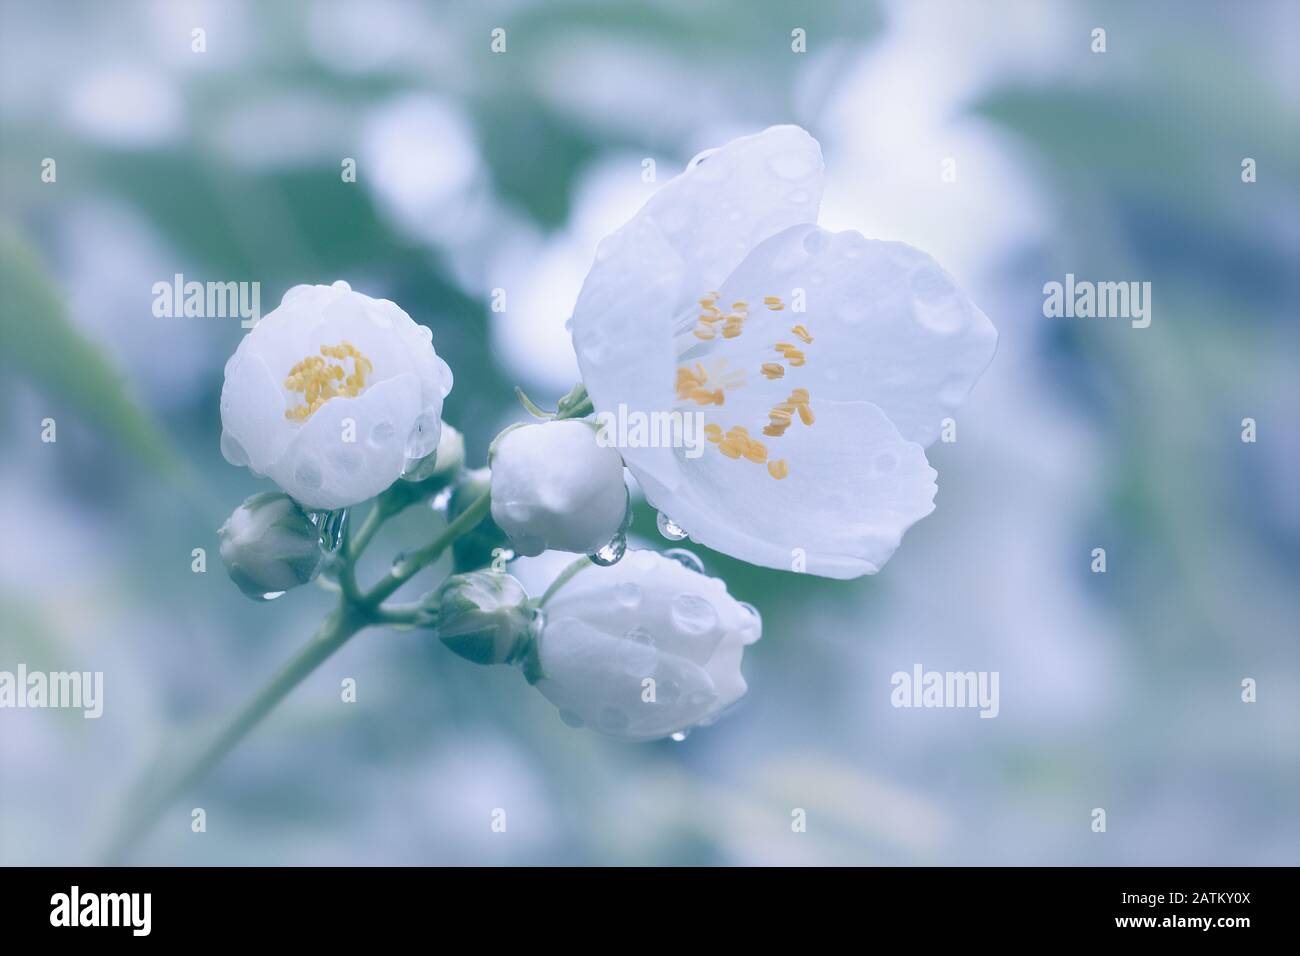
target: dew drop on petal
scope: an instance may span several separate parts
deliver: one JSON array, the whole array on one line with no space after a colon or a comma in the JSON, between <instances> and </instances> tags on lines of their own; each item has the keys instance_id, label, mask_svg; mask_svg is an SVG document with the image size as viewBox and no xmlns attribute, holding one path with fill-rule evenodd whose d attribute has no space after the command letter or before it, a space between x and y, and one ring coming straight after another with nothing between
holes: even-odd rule
<instances>
[{"instance_id":1,"label":"dew drop on petal","mask_svg":"<svg viewBox=\"0 0 1300 956\"><path fill-rule=\"evenodd\" d=\"M663 557L676 562L689 570L703 574L705 569L703 562L697 555L687 549L679 548L674 548L663 551Z\"/></svg>"},{"instance_id":2,"label":"dew drop on petal","mask_svg":"<svg viewBox=\"0 0 1300 956\"><path fill-rule=\"evenodd\" d=\"M445 487L434 495L430 502L430 506L434 511L445 512L449 506L452 496L454 490L450 487Z\"/></svg>"},{"instance_id":3,"label":"dew drop on petal","mask_svg":"<svg viewBox=\"0 0 1300 956\"><path fill-rule=\"evenodd\" d=\"M387 421L383 421L378 423L371 428L368 439L370 445L376 448L381 448L387 445L391 441L395 434L395 429L392 423Z\"/></svg>"},{"instance_id":4,"label":"dew drop on petal","mask_svg":"<svg viewBox=\"0 0 1300 956\"><path fill-rule=\"evenodd\" d=\"M657 515L657 525L660 532L666 539L675 541L682 540L687 537L687 532L678 525L669 517L660 511Z\"/></svg>"},{"instance_id":5,"label":"dew drop on petal","mask_svg":"<svg viewBox=\"0 0 1300 956\"><path fill-rule=\"evenodd\" d=\"M627 609L635 609L640 605L642 597L641 587L632 582L623 582L615 586L613 593L618 604Z\"/></svg>"},{"instance_id":6,"label":"dew drop on petal","mask_svg":"<svg viewBox=\"0 0 1300 956\"><path fill-rule=\"evenodd\" d=\"M685 741L689 735L689 730L684 730L673 733L670 737L671 740L679 743Z\"/></svg>"},{"instance_id":7,"label":"dew drop on petal","mask_svg":"<svg viewBox=\"0 0 1300 956\"><path fill-rule=\"evenodd\" d=\"M273 601L284 595L287 592L281 591L277 591L273 592L265 592L259 597L264 601Z\"/></svg>"},{"instance_id":8,"label":"dew drop on petal","mask_svg":"<svg viewBox=\"0 0 1300 956\"><path fill-rule=\"evenodd\" d=\"M638 644L650 646L654 646L654 639L649 630L642 626L634 626L626 631L624 636L628 640Z\"/></svg>"},{"instance_id":9,"label":"dew drop on petal","mask_svg":"<svg viewBox=\"0 0 1300 956\"><path fill-rule=\"evenodd\" d=\"M671 603L671 618L674 625L682 633L696 636L708 633L715 627L718 621L717 614L710 602L698 595L687 592L678 595Z\"/></svg>"}]
</instances>

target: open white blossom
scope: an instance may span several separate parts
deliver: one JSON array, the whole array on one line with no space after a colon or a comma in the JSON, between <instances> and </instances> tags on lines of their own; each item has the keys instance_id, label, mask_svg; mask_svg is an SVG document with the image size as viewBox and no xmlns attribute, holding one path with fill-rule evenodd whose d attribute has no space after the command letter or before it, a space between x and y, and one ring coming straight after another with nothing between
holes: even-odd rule
<instances>
[{"instance_id":1,"label":"open white blossom","mask_svg":"<svg viewBox=\"0 0 1300 956\"><path fill-rule=\"evenodd\" d=\"M704 413L710 446L694 460L680 447L628 447L622 453L648 500L698 542L755 564L842 578L877 572L893 552L907 527L932 511L936 477L923 454L992 358L997 336L990 322L928 255L901 243L870 240L853 231L833 233L816 226L824 173L819 144L799 127L782 125L702 154L654 195L631 221L602 242L573 312L572 334L585 385L597 411Z\"/></svg>"},{"instance_id":2,"label":"open white blossom","mask_svg":"<svg viewBox=\"0 0 1300 956\"><path fill-rule=\"evenodd\" d=\"M505 433L498 441L491 457L491 511L494 522L509 536L517 554L533 557L548 549L588 554L610 543L623 524L627 508L627 492L623 476L623 461L617 450L600 445L594 427L581 421L563 420L521 426Z\"/></svg>"},{"instance_id":3,"label":"open white blossom","mask_svg":"<svg viewBox=\"0 0 1300 956\"><path fill-rule=\"evenodd\" d=\"M267 315L246 335L227 364L221 399L222 451L228 461L270 478L304 507L320 510L337 509L361 502L385 490L408 467L438 447L443 401L452 386L452 372L432 347L430 329L416 323L392 301L369 298L340 281L328 286L299 285L287 291L279 307Z\"/></svg>"},{"instance_id":4,"label":"open white blossom","mask_svg":"<svg viewBox=\"0 0 1300 956\"><path fill-rule=\"evenodd\" d=\"M561 587L548 602L537 646L540 675L535 687L557 707L566 723L586 726L608 736L635 741L659 739L713 721L747 691L740 669L744 648L761 637L761 623L756 612L728 595L724 582L687 568L673 559L650 551L631 551L616 566L586 568Z\"/></svg>"}]
</instances>

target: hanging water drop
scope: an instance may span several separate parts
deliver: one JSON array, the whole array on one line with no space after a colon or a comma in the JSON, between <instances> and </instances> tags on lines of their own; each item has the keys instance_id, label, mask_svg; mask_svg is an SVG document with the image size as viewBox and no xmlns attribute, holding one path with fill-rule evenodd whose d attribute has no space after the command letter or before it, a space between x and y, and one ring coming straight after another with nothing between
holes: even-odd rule
<instances>
[{"instance_id":1,"label":"hanging water drop","mask_svg":"<svg viewBox=\"0 0 1300 956\"><path fill-rule=\"evenodd\" d=\"M673 733L670 737L671 740L679 743L685 741L689 735L689 730L684 730Z\"/></svg>"},{"instance_id":2,"label":"hanging water drop","mask_svg":"<svg viewBox=\"0 0 1300 956\"><path fill-rule=\"evenodd\" d=\"M442 489L435 494L430 501L430 506L433 510L441 512L446 512L450 504L453 493L453 489L449 486Z\"/></svg>"},{"instance_id":3,"label":"hanging water drop","mask_svg":"<svg viewBox=\"0 0 1300 956\"><path fill-rule=\"evenodd\" d=\"M622 559L627 549L627 542L626 535L620 531L609 543L587 556L595 564L603 567L612 566Z\"/></svg>"},{"instance_id":4,"label":"hanging water drop","mask_svg":"<svg viewBox=\"0 0 1300 956\"><path fill-rule=\"evenodd\" d=\"M660 511L657 515L657 525L660 532L667 540L677 541L684 540L687 536L687 532L678 525L670 518Z\"/></svg>"},{"instance_id":5,"label":"hanging water drop","mask_svg":"<svg viewBox=\"0 0 1300 956\"><path fill-rule=\"evenodd\" d=\"M738 602L739 607L745 616L741 631L743 643L747 645L756 642L761 635L762 627L762 620L760 612L751 604L744 602Z\"/></svg>"},{"instance_id":6,"label":"hanging water drop","mask_svg":"<svg viewBox=\"0 0 1300 956\"><path fill-rule=\"evenodd\" d=\"M350 510L345 508L332 511L313 513L312 520L319 530L321 547L328 553L336 551L342 543Z\"/></svg>"},{"instance_id":7,"label":"hanging water drop","mask_svg":"<svg viewBox=\"0 0 1300 956\"><path fill-rule=\"evenodd\" d=\"M264 601L272 601L277 599L285 594L285 591L277 591L273 592L265 592L259 597Z\"/></svg>"}]
</instances>

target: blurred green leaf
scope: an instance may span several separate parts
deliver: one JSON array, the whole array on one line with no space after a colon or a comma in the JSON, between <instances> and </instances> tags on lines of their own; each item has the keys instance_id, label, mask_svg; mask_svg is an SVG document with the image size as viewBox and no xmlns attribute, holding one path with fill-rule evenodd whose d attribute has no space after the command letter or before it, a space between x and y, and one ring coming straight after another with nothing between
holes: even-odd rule
<instances>
[{"instance_id":1,"label":"blurred green leaf","mask_svg":"<svg viewBox=\"0 0 1300 956\"><path fill-rule=\"evenodd\" d=\"M172 477L181 470L169 443L152 419L131 398L123 382L99 347L84 337L70 319L56 287L28 245L11 231L0 231L0 287L5 291L0 301L0 337L5 342L0 361L57 398L74 406L86 419L103 427L125 450L156 471Z\"/></svg>"}]
</instances>

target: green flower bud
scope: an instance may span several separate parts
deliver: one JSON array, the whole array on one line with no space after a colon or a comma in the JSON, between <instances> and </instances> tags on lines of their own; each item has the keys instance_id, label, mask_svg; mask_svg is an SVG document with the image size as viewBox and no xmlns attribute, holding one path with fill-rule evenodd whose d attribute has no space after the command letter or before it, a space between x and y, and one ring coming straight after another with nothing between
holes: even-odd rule
<instances>
[{"instance_id":1,"label":"green flower bud","mask_svg":"<svg viewBox=\"0 0 1300 956\"><path fill-rule=\"evenodd\" d=\"M533 622L536 614L522 585L509 574L493 572L473 572L449 577L432 597L432 603L436 604L437 634L446 646L460 656L479 664L513 663L525 655L533 640Z\"/></svg>"},{"instance_id":2,"label":"green flower bud","mask_svg":"<svg viewBox=\"0 0 1300 956\"><path fill-rule=\"evenodd\" d=\"M219 530L220 555L232 580L249 598L264 599L307 583L318 574L325 556L320 541L320 532L307 515L288 495L278 492L263 492L249 498L235 510Z\"/></svg>"}]
</instances>

